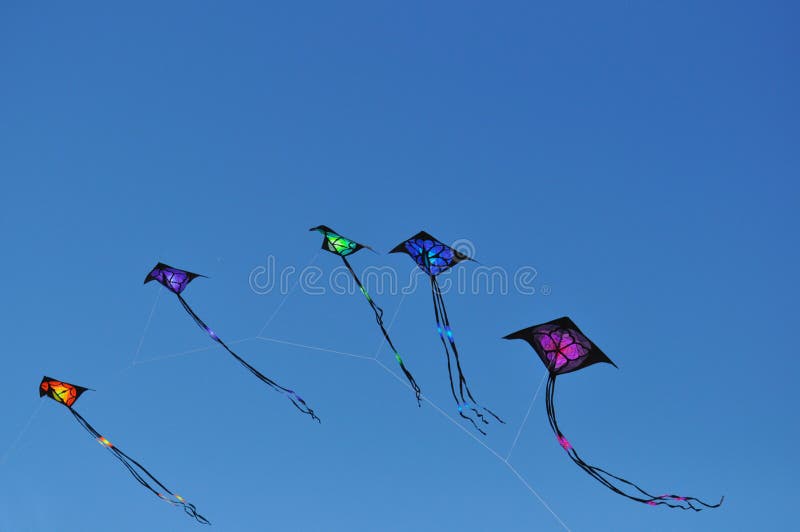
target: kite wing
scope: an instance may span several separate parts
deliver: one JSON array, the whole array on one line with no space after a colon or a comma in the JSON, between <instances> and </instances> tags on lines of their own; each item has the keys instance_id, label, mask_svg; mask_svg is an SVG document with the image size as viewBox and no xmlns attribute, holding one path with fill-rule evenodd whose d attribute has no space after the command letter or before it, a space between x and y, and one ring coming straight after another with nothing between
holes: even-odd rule
<instances>
[{"instance_id":1,"label":"kite wing","mask_svg":"<svg viewBox=\"0 0 800 532\"><path fill-rule=\"evenodd\" d=\"M46 395L52 399L70 408L75 403L82 393L89 389L61 381L45 376L40 383L39 392L39 396L42 397Z\"/></svg>"},{"instance_id":2,"label":"kite wing","mask_svg":"<svg viewBox=\"0 0 800 532\"><path fill-rule=\"evenodd\" d=\"M173 293L180 294L192 280L198 277L206 277L202 275L172 267L163 263L159 262L146 277L144 282L145 284L153 280L157 281Z\"/></svg>"},{"instance_id":3,"label":"kite wing","mask_svg":"<svg viewBox=\"0 0 800 532\"><path fill-rule=\"evenodd\" d=\"M416 262L417 266L430 276L435 276L447 270L459 262L472 259L440 241L424 231L422 231L393 248L389 253L406 253Z\"/></svg>"},{"instance_id":4,"label":"kite wing","mask_svg":"<svg viewBox=\"0 0 800 532\"><path fill-rule=\"evenodd\" d=\"M309 231L319 231L323 236L322 249L343 257L350 255L364 248L372 250L371 248L340 235L327 226L322 225L310 229Z\"/></svg>"},{"instance_id":5,"label":"kite wing","mask_svg":"<svg viewBox=\"0 0 800 532\"><path fill-rule=\"evenodd\" d=\"M569 317L563 317L541 324L535 325L507 335L503 339L522 339L528 342L538 355L550 372L560 375L582 369L596 363L603 362L616 366L599 348L586 337Z\"/></svg>"}]
</instances>

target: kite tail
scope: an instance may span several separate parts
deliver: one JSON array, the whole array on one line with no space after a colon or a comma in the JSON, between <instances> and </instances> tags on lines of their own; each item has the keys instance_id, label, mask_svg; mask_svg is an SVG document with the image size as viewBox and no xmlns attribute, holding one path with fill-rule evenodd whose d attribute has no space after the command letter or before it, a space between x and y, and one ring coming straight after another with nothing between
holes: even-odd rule
<instances>
[{"instance_id":1,"label":"kite tail","mask_svg":"<svg viewBox=\"0 0 800 532\"><path fill-rule=\"evenodd\" d=\"M455 346L452 340L452 334L449 328L449 323L445 322L443 311L443 303L439 297L437 297L438 287L435 278L431 275L432 294L437 331L445 351L451 393L457 405L459 416L469 421L477 431L486 436L486 432L480 428L474 419L465 413L465 409L471 410L483 424L489 424L477 409L477 405L466 400L464 396L464 389L465 381L458 365L459 381L459 390L457 394L453 378L453 369L451 361L451 355L448 343L445 339L445 333L449 337L451 346ZM457 366L459 363L457 353L454 353L453 358L455 358Z\"/></svg>"},{"instance_id":2,"label":"kite tail","mask_svg":"<svg viewBox=\"0 0 800 532\"><path fill-rule=\"evenodd\" d=\"M723 496L717 504L709 504L697 498L673 494L653 495L634 483L623 478L610 473L601 468L590 465L583 461L577 452L560 430L557 423L554 404L554 394L556 374L551 372L546 386L546 404L549 424L557 437L559 443L569 456L571 460L588 474L612 491L631 500L653 506L663 505L670 508L699 511L703 510L698 505L708 508L717 508L723 503ZM634 488L638 494L630 494L614 483L613 480Z\"/></svg>"},{"instance_id":3,"label":"kite tail","mask_svg":"<svg viewBox=\"0 0 800 532\"><path fill-rule=\"evenodd\" d=\"M341 257L345 264L362 293L366 298L375 314L376 320L380 328L387 343L393 352L400 367L407 379L415 394L418 406L421 406L421 390L411 373L407 369L400 355L394 345L386 329L382 319L384 311L373 300L366 290L353 269L345 257Z\"/></svg>"},{"instance_id":4,"label":"kite tail","mask_svg":"<svg viewBox=\"0 0 800 532\"><path fill-rule=\"evenodd\" d=\"M197 315L180 294L176 294L179 300L186 311L193 319L197 325L207 333L212 339L218 343L242 365L250 371L253 375L276 391L285 395L299 411L311 416L316 421L320 422L320 420L313 411L299 395L292 390L284 387L267 377L260 372L235 353L223 340L219 338L213 330Z\"/></svg>"},{"instance_id":5,"label":"kite tail","mask_svg":"<svg viewBox=\"0 0 800 532\"><path fill-rule=\"evenodd\" d=\"M478 404L474 398L461 368L459 355L450 324L441 290L437 280L434 276L431 276L432 289L434 297L434 306L437 317L437 325L439 334L446 351L448 348L444 338L446 336L455 360L458 373L459 383L459 397L461 401L456 400L459 404L459 411L463 406L468 408L485 424L489 424L479 409L483 410L492 416L500 423L505 424L502 419L489 409ZM448 353L448 364L449 362L449 351Z\"/></svg>"},{"instance_id":6,"label":"kite tail","mask_svg":"<svg viewBox=\"0 0 800 532\"><path fill-rule=\"evenodd\" d=\"M175 506L181 506L186 513L202 524L211 524L208 520L198 513L195 506L179 495L175 494L168 489L143 466L114 445L89 424L77 411L68 407L70 411L81 426L88 432L102 445L112 453L141 485L163 500ZM148 479L160 489L156 489L148 480Z\"/></svg>"}]
</instances>

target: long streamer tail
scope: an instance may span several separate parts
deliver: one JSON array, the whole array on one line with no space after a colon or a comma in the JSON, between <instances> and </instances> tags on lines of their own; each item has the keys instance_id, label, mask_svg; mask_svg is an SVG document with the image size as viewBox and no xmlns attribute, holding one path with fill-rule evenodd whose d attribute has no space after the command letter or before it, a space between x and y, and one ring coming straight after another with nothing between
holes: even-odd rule
<instances>
[{"instance_id":1,"label":"long streamer tail","mask_svg":"<svg viewBox=\"0 0 800 532\"><path fill-rule=\"evenodd\" d=\"M214 331L204 323L183 298L180 294L176 294L179 300L186 311L193 319L197 325L207 333L212 339L218 343L243 366L247 369L260 380L274 390L286 396L298 410L310 416L315 420L320 422L319 418L314 412L298 394L292 390L282 386L264 375L248 363L233 351L223 340L218 337Z\"/></svg>"},{"instance_id":2,"label":"long streamer tail","mask_svg":"<svg viewBox=\"0 0 800 532\"><path fill-rule=\"evenodd\" d=\"M76 411L68 407L70 411L81 426L116 457L138 482L161 499L175 506L180 506L189 515L202 524L211 524L208 520L198 513L195 506L187 501L182 497L172 492L157 479L143 466L105 438Z\"/></svg>"},{"instance_id":3,"label":"long streamer tail","mask_svg":"<svg viewBox=\"0 0 800 532\"><path fill-rule=\"evenodd\" d=\"M672 508L687 510L702 511L701 506L707 508L717 508L723 503L723 496L717 504L709 504L697 498L672 494L654 495L628 480L610 473L602 468L590 465L583 461L575 449L559 429L556 417L554 403L554 395L556 375L551 372L546 386L546 404L549 423L561 446L567 453L572 461L592 477L612 491L631 500L653 506L663 505ZM614 481L633 488L637 491L632 494L627 492Z\"/></svg>"},{"instance_id":4,"label":"long streamer tail","mask_svg":"<svg viewBox=\"0 0 800 532\"><path fill-rule=\"evenodd\" d=\"M406 367L402 358L395 347L386 329L382 318L384 311L374 301L366 290L355 272L345 257L342 257L343 262L350 272L354 280L357 284L360 290L367 300L375 314L376 320L380 328L387 343L393 352L398 363L414 392L418 405L421 406L421 390L411 373Z\"/></svg>"},{"instance_id":5,"label":"long streamer tail","mask_svg":"<svg viewBox=\"0 0 800 532\"><path fill-rule=\"evenodd\" d=\"M485 435L485 432L478 427L474 419L464 414L465 409L470 410L483 424L488 424L488 421L481 411L485 411L501 423L505 423L500 417L487 408L480 406L474 398L461 368L459 354L453 336L442 293L435 276L431 276L431 287L434 310L438 333L446 354L450 381L451 392L457 404L460 416L469 420L478 431ZM453 381L453 368L451 362L451 351L458 377L458 393Z\"/></svg>"}]
</instances>

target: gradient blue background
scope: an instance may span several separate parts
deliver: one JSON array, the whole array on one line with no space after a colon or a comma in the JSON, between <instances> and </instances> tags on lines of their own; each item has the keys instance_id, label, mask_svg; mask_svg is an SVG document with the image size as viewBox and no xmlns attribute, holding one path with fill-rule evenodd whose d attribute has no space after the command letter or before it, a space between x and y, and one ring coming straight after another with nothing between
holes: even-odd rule
<instances>
[{"instance_id":1,"label":"gradient blue background","mask_svg":"<svg viewBox=\"0 0 800 532\"><path fill-rule=\"evenodd\" d=\"M58 405L38 399L36 387L43 373L97 389L77 405L91 423L191 501L222 531L738 530L787 528L795 519L797 458L798 74L797 8L790 2L572 2L555 6L474 2L338 2L286 6L275 3L150 2L127 8L95 2L41 5L7 1L0 4L0 212L2 223L0 531L200 530L195 523L142 490ZM362 297L345 295L256 295L247 284L250 272L274 255L279 267L315 263L328 273L341 263L334 255L316 254L320 238L306 229L321 222L384 252L422 228L444 240L471 239L482 264L537 268L536 295L448 294L446 298L465 366L477 397L507 419L480 440L505 458L545 370L525 343L499 340L519 328L569 313L620 367L596 366L559 380L557 403L561 426L587 459L655 489L726 500L722 509L696 514L634 504L602 488L567 460L548 428L540 395L509 461L565 524L564 528L502 461L428 404L418 410L408 389L370 360L251 339L234 346L266 374L301 391L324 421L318 426L254 380L198 330L171 295L141 281L157 259L205 274L184 295L224 339L253 338L278 308L263 336L358 354L374 355L382 337ZM375 296L394 321L392 335L429 399L453 415L428 289L422 285L412 294ZM406 276L413 267L407 256L361 253L352 259L357 268L390 264ZM398 372L385 348L378 359Z\"/></svg>"}]
</instances>

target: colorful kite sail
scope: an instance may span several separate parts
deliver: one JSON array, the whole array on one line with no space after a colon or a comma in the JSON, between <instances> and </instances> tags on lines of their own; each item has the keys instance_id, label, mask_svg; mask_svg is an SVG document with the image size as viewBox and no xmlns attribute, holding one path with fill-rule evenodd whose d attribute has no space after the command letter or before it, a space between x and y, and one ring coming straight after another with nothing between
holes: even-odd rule
<instances>
[{"instance_id":1,"label":"colorful kite sail","mask_svg":"<svg viewBox=\"0 0 800 532\"><path fill-rule=\"evenodd\" d=\"M163 500L173 505L182 507L185 512L203 524L211 524L204 517L197 512L195 506L179 495L174 493L167 488L143 466L125 453L96 430L73 408L75 402L87 388L61 381L45 376L40 383L39 392L40 397L47 396L66 407L75 418L80 425L117 458L140 484Z\"/></svg>"},{"instance_id":2,"label":"colorful kite sail","mask_svg":"<svg viewBox=\"0 0 800 532\"><path fill-rule=\"evenodd\" d=\"M603 362L616 366L600 349L585 336L570 318L563 317L543 324L535 325L505 336L504 339L522 339L528 342L537 353L549 372L549 376L546 389L546 406L549 423L557 438L559 444L567 453L571 460L592 477L612 491L629 499L653 506L664 505L671 508L700 511L698 505L708 508L715 508L721 506L723 497L718 504L708 504L696 498L671 494L654 495L632 482L583 461L575 449L559 428L556 418L554 403L554 393L556 376L583 369L593 364Z\"/></svg>"},{"instance_id":3,"label":"colorful kite sail","mask_svg":"<svg viewBox=\"0 0 800 532\"><path fill-rule=\"evenodd\" d=\"M204 330L212 339L218 343L243 366L255 376L274 390L286 396L298 410L309 415L315 420L320 421L314 412L299 395L292 390L282 386L264 375L239 356L203 322L191 308L182 296L181 293L192 280L202 275L175 268L159 262L146 277L145 284L153 280L157 281L170 291L174 293L186 311L200 328Z\"/></svg>"},{"instance_id":4,"label":"colorful kite sail","mask_svg":"<svg viewBox=\"0 0 800 532\"><path fill-rule=\"evenodd\" d=\"M408 370L393 343L386 329L382 318L384 311L376 304L363 285L355 272L346 257L364 248L372 250L370 247L345 238L326 226L318 226L310 229L310 231L319 231L323 236L322 249L340 256L351 275L373 310L378 324L387 343L393 352L398 363L414 392L419 406L420 404L421 391L414 378Z\"/></svg>"},{"instance_id":5,"label":"colorful kite sail","mask_svg":"<svg viewBox=\"0 0 800 532\"><path fill-rule=\"evenodd\" d=\"M499 422L504 423L500 418L487 408L480 406L473 397L462 370L457 347L453 335L437 276L461 261L472 259L436 239L423 231L393 248L390 253L405 253L413 259L419 268L429 276L430 280L436 324L439 335L446 354L450 381L450 389L461 417L470 421L479 432L485 434L472 417L468 416L465 411L472 411L477 418L485 424L489 423L480 410L486 411ZM451 359L451 349L458 381L458 392L454 383Z\"/></svg>"}]
</instances>

